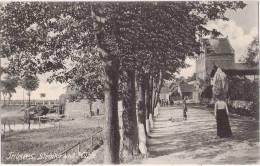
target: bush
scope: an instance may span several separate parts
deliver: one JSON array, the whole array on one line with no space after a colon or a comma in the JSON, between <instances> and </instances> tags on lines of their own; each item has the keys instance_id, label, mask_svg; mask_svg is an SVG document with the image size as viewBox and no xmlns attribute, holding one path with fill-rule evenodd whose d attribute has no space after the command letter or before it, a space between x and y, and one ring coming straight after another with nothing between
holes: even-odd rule
<instances>
[{"instance_id":1,"label":"bush","mask_svg":"<svg viewBox=\"0 0 260 166\"><path fill-rule=\"evenodd\" d=\"M258 112L260 111L254 110L253 106L254 104L253 102L243 101L235 100L237 101L231 101L228 106L230 112L233 113L240 115L247 116L252 116L256 118L258 118Z\"/></svg>"},{"instance_id":2,"label":"bush","mask_svg":"<svg viewBox=\"0 0 260 166\"><path fill-rule=\"evenodd\" d=\"M39 107L39 105L37 106L32 106L28 108L23 109L24 113L25 113L24 116L25 121L28 122L29 119L33 119L36 116L40 116L47 115L48 112L49 114L49 108L45 106L41 105Z\"/></svg>"},{"instance_id":3,"label":"bush","mask_svg":"<svg viewBox=\"0 0 260 166\"><path fill-rule=\"evenodd\" d=\"M230 100L232 101L236 100L252 102L252 105L248 108L238 107L230 108L237 110L234 112L237 112L242 115L249 115L254 116L258 118L259 110L259 89L258 80L251 81L248 79L243 78L238 76L231 76L233 77L229 77L229 88L228 95Z\"/></svg>"},{"instance_id":4,"label":"bush","mask_svg":"<svg viewBox=\"0 0 260 166\"><path fill-rule=\"evenodd\" d=\"M232 76L234 77L229 77L229 86L228 95L231 101L232 100L236 100L253 101L259 101L259 94L258 81L251 81L248 79L243 78L236 76Z\"/></svg>"}]
</instances>

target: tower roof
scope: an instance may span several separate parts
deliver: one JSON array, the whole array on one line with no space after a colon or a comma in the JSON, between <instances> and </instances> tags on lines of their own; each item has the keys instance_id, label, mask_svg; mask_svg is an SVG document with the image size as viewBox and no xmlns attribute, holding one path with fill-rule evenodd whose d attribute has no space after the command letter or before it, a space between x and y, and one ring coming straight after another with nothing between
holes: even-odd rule
<instances>
[{"instance_id":1,"label":"tower roof","mask_svg":"<svg viewBox=\"0 0 260 166\"><path fill-rule=\"evenodd\" d=\"M217 54L234 54L234 50L231 45L228 39L229 38L214 38L210 37L212 38L204 38L203 37L202 42L206 48L206 49L208 53Z\"/></svg>"}]
</instances>

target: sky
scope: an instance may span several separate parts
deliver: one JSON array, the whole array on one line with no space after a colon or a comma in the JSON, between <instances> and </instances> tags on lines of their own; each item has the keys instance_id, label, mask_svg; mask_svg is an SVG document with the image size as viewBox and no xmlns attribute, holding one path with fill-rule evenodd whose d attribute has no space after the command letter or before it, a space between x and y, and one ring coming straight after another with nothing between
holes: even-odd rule
<instances>
[{"instance_id":1,"label":"sky","mask_svg":"<svg viewBox=\"0 0 260 166\"><path fill-rule=\"evenodd\" d=\"M226 16L231 19L228 21L217 21L208 23L208 28L214 28L220 31L224 36L228 36L230 42L232 46L235 51L236 61L243 55L247 52L245 52L249 44L253 39L254 36L258 36L258 3L253 1L246 2L244 3L249 4L242 10L238 10L235 12L231 11L226 13ZM43 99L40 97L40 93L45 93L46 95L45 100L49 99L50 100L58 99L61 94L65 93L66 89L66 85L57 83L48 84L46 80L46 76L40 76L40 86L36 91L32 92L31 99ZM192 75L195 71L195 63L194 59L187 59L186 62L191 66L187 68L180 71L180 75L187 77ZM18 87L16 90L16 94L14 94L12 99L28 99L27 94L22 88Z\"/></svg>"}]
</instances>

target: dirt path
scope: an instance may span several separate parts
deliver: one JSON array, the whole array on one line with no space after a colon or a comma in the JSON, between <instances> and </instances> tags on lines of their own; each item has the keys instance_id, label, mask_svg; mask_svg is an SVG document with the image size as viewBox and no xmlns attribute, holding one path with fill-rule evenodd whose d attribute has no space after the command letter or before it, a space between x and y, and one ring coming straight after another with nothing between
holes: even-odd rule
<instances>
[{"instance_id":1,"label":"dirt path","mask_svg":"<svg viewBox=\"0 0 260 166\"><path fill-rule=\"evenodd\" d=\"M186 121L182 120L182 108L172 107L170 108L162 108L159 117L156 119L154 129L152 130L151 137L148 141L149 147L149 157L137 163L148 164L179 164L183 163L188 164L247 164L258 163L259 154L258 121L247 119L240 117L236 118L232 117L230 121L233 134L232 138L216 138L216 124L214 116L209 111L196 108L189 108L188 113L188 120ZM168 120L172 117L173 121Z\"/></svg>"}]
</instances>

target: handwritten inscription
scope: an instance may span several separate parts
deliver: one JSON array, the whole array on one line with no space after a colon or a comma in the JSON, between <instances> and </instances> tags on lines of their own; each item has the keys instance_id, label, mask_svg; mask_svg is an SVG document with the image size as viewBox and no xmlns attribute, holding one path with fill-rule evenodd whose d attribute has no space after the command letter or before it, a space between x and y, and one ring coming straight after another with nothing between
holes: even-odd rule
<instances>
[{"instance_id":1,"label":"handwritten inscription","mask_svg":"<svg viewBox=\"0 0 260 166\"><path fill-rule=\"evenodd\" d=\"M38 154L30 153L23 153L13 152L9 152L7 159L8 160L15 160L19 161L32 160L43 160L60 159L66 159L81 158L85 158L87 157L89 152L85 152L73 153L69 154L61 155L57 153L42 153Z\"/></svg>"}]
</instances>

